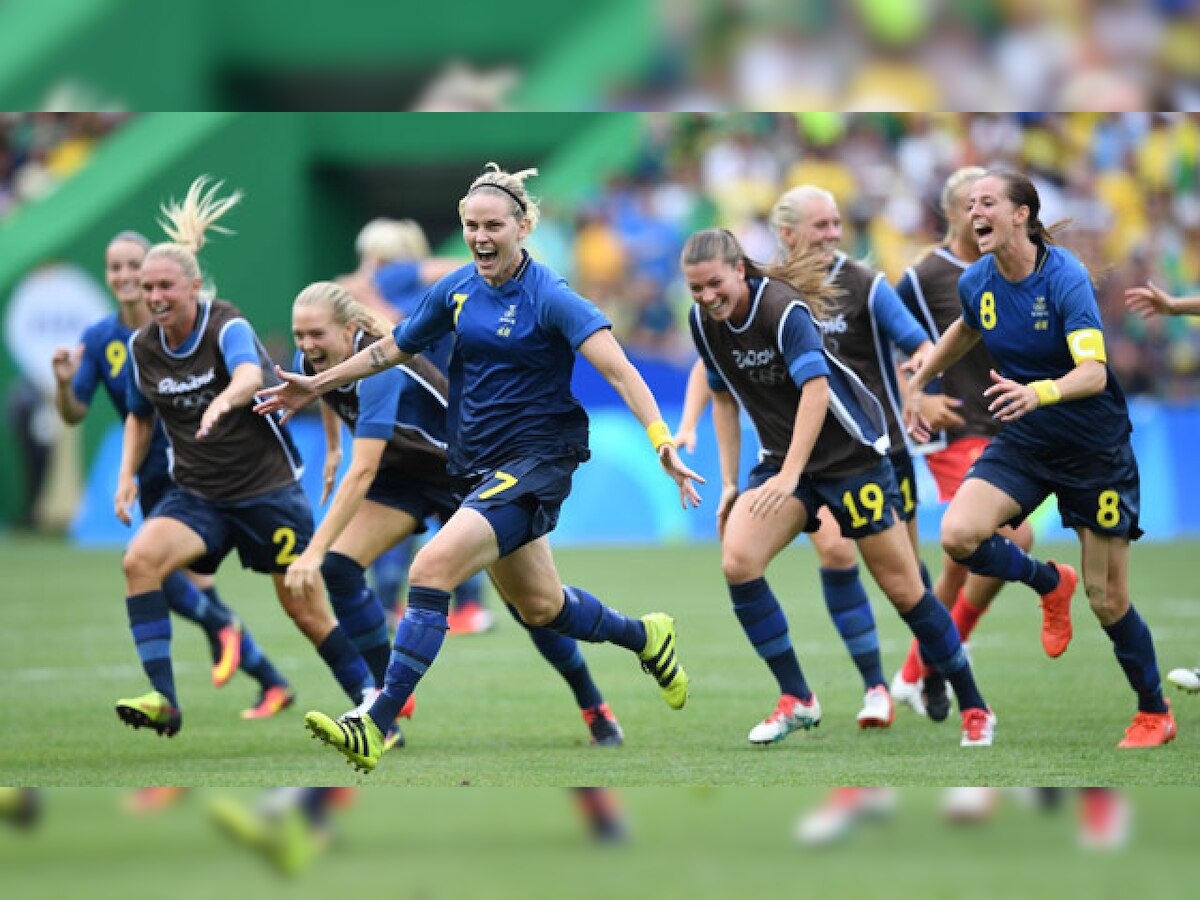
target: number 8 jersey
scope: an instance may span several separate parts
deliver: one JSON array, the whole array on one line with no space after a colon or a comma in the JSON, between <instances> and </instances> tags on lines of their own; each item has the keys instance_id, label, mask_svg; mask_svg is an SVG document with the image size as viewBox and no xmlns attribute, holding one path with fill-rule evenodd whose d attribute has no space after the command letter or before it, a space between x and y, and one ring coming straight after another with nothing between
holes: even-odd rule
<instances>
[{"instance_id":1,"label":"number 8 jersey","mask_svg":"<svg viewBox=\"0 0 1200 900\"><path fill-rule=\"evenodd\" d=\"M1106 365L1107 377L1105 389L1097 395L1034 410L1003 429L1008 440L1035 451L1075 450L1113 447L1127 439L1131 431L1124 394L1112 370L1107 366L1101 320L1093 289L1086 268L1067 251L1059 247L1039 245L1034 271L1021 282L1009 282L999 271L991 253L969 266L960 278L958 288L965 323L980 333L984 344L995 360L1000 374L1021 383L1060 378L1085 360L1094 359Z\"/></svg>"}]
</instances>

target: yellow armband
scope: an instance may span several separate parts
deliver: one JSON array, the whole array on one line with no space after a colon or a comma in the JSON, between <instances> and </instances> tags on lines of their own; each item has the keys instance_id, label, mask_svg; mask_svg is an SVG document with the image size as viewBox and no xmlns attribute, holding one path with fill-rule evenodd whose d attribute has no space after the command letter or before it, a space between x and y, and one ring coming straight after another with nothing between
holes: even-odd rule
<instances>
[{"instance_id":1,"label":"yellow armband","mask_svg":"<svg viewBox=\"0 0 1200 900\"><path fill-rule=\"evenodd\" d=\"M1029 383L1028 386L1035 390L1039 403L1039 407L1051 405L1061 400L1061 392L1056 382L1049 379Z\"/></svg>"},{"instance_id":2,"label":"yellow armband","mask_svg":"<svg viewBox=\"0 0 1200 900\"><path fill-rule=\"evenodd\" d=\"M647 435L656 452L658 452L666 445L673 445L671 433L664 420L658 420L646 428Z\"/></svg>"},{"instance_id":3,"label":"yellow armband","mask_svg":"<svg viewBox=\"0 0 1200 900\"><path fill-rule=\"evenodd\" d=\"M1103 363L1107 362L1103 334L1099 329L1082 329L1070 333L1067 337L1069 349L1074 362L1078 365L1086 360L1095 360Z\"/></svg>"}]
</instances>

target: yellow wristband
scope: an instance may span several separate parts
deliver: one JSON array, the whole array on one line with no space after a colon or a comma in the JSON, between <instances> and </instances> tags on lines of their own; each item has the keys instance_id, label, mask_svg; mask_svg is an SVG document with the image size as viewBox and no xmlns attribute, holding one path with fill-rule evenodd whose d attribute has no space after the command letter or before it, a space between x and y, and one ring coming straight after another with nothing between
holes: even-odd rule
<instances>
[{"instance_id":1,"label":"yellow wristband","mask_svg":"<svg viewBox=\"0 0 1200 900\"><path fill-rule=\"evenodd\" d=\"M1049 379L1029 383L1029 387L1033 388L1038 396L1039 406L1047 406L1061 401L1061 392L1056 382Z\"/></svg>"},{"instance_id":2,"label":"yellow wristband","mask_svg":"<svg viewBox=\"0 0 1200 900\"><path fill-rule=\"evenodd\" d=\"M671 433L666 423L662 420L658 420L647 427L646 433L656 452L660 451L662 447L669 444L673 445Z\"/></svg>"}]
</instances>

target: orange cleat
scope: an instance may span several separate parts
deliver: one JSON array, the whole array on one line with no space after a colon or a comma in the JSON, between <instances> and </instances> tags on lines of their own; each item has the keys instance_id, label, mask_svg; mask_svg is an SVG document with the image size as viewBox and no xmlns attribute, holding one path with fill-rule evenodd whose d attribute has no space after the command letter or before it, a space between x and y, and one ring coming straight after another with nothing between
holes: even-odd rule
<instances>
[{"instance_id":1,"label":"orange cleat","mask_svg":"<svg viewBox=\"0 0 1200 900\"><path fill-rule=\"evenodd\" d=\"M415 710L415 694L410 694L397 716L397 719L404 718L411 719Z\"/></svg>"},{"instance_id":2,"label":"orange cleat","mask_svg":"<svg viewBox=\"0 0 1200 900\"><path fill-rule=\"evenodd\" d=\"M1060 578L1059 584L1050 592L1041 596L1041 604L1043 615L1041 638L1044 651L1050 658L1057 658L1065 652L1072 638L1073 632L1070 607L1072 597L1078 582L1078 576L1074 568L1068 565L1056 563L1052 559L1049 563L1059 572Z\"/></svg>"},{"instance_id":3,"label":"orange cleat","mask_svg":"<svg viewBox=\"0 0 1200 900\"><path fill-rule=\"evenodd\" d=\"M264 690L256 706L241 711L241 718L247 720L253 720L270 718L292 705L296 697L296 693L288 687L275 685Z\"/></svg>"},{"instance_id":4,"label":"orange cleat","mask_svg":"<svg viewBox=\"0 0 1200 900\"><path fill-rule=\"evenodd\" d=\"M236 619L221 629L218 634L218 642L220 649L220 655L212 670L212 681L214 686L219 688L229 682L240 666L241 654L242 626Z\"/></svg>"},{"instance_id":5,"label":"orange cleat","mask_svg":"<svg viewBox=\"0 0 1200 900\"><path fill-rule=\"evenodd\" d=\"M1124 739L1116 746L1123 749L1155 747L1165 745L1175 738L1177 729L1173 715L1170 710L1170 702L1166 701L1168 708L1165 713L1153 713L1140 711L1136 713L1131 724L1126 730Z\"/></svg>"}]
</instances>

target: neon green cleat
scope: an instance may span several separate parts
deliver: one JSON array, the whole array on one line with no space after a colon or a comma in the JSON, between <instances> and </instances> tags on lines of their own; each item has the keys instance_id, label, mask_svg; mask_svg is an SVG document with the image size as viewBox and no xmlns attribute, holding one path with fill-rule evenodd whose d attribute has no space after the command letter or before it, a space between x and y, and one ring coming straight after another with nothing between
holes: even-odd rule
<instances>
[{"instance_id":1,"label":"neon green cleat","mask_svg":"<svg viewBox=\"0 0 1200 900\"><path fill-rule=\"evenodd\" d=\"M173 737L181 730L182 722L181 711L173 705L165 695L157 691L152 691L139 697L118 700L115 706L117 716L128 725L134 728L152 728L161 736Z\"/></svg>"},{"instance_id":2,"label":"neon green cleat","mask_svg":"<svg viewBox=\"0 0 1200 900\"><path fill-rule=\"evenodd\" d=\"M209 803L208 810L211 818L231 838L259 853L272 865L285 874L294 875L306 868L324 847L324 843L305 818L302 812L294 807L282 810L272 815L248 807L231 797L218 797Z\"/></svg>"},{"instance_id":3,"label":"neon green cleat","mask_svg":"<svg viewBox=\"0 0 1200 900\"><path fill-rule=\"evenodd\" d=\"M368 714L353 710L334 720L319 711L309 711L305 717L305 723L312 735L340 751L354 768L366 774L375 768L384 751L384 736Z\"/></svg>"},{"instance_id":4,"label":"neon green cleat","mask_svg":"<svg viewBox=\"0 0 1200 900\"><path fill-rule=\"evenodd\" d=\"M677 710L683 708L688 698L688 676L677 660L675 647L676 643L674 619L665 613L652 613L642 617L647 637L646 647L639 653L643 670L654 676L666 701L671 708Z\"/></svg>"}]
</instances>

